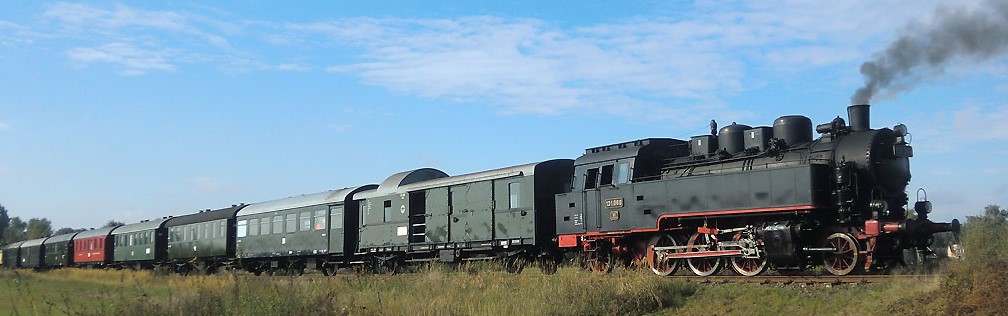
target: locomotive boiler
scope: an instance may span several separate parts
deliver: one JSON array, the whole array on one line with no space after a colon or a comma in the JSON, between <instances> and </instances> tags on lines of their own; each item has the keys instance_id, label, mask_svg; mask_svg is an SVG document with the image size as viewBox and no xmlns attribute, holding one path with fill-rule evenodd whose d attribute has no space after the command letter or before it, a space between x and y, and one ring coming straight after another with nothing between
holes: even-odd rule
<instances>
[{"instance_id":1,"label":"locomotive boiler","mask_svg":"<svg viewBox=\"0 0 1008 316\"><path fill-rule=\"evenodd\" d=\"M652 138L588 149L575 163L572 191L557 195L558 246L585 253L588 264L597 271L606 271L618 262L638 261L650 265L655 274L669 275L685 264L695 275L712 275L728 264L739 275L758 275L770 267L785 273L821 264L830 273L839 275L887 268L900 259L904 249L925 250L935 232L958 230L958 222L936 224L927 219L932 207L923 195L908 209L909 158L913 155L907 127L901 124L890 128L871 129L869 105L853 105L848 108L850 126L840 117L814 127L819 136L814 140L812 120L803 116L781 116L771 126L752 127L735 123L688 140Z\"/></svg>"}]
</instances>

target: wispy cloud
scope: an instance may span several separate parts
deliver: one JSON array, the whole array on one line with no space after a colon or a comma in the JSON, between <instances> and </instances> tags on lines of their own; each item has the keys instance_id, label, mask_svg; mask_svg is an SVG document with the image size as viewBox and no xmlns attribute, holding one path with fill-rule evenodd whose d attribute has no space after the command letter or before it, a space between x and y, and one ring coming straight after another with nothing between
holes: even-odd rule
<instances>
[{"instance_id":1,"label":"wispy cloud","mask_svg":"<svg viewBox=\"0 0 1008 316\"><path fill-rule=\"evenodd\" d=\"M301 72L307 72L313 69L309 66L299 64L285 63L274 66L274 69L278 71Z\"/></svg>"},{"instance_id":2,"label":"wispy cloud","mask_svg":"<svg viewBox=\"0 0 1008 316\"><path fill-rule=\"evenodd\" d=\"M97 63L106 63L116 65L121 68L120 73L124 75L140 75L152 70L174 71L178 68L167 60L172 54L168 52L147 50L134 47L130 44L126 43L112 43L96 47L80 47L71 49L66 53L69 59L82 67Z\"/></svg>"},{"instance_id":3,"label":"wispy cloud","mask_svg":"<svg viewBox=\"0 0 1008 316\"><path fill-rule=\"evenodd\" d=\"M927 142L922 146L918 146L921 150L936 152L948 152L962 150L968 146L983 142L1008 142L1008 130L990 127L999 126L1008 120L1008 104L989 106L964 105L955 110L933 113L927 116L914 118L907 123L916 139L922 139ZM926 127L914 130L913 126Z\"/></svg>"},{"instance_id":4,"label":"wispy cloud","mask_svg":"<svg viewBox=\"0 0 1008 316\"><path fill-rule=\"evenodd\" d=\"M9 130L11 127L8 123L1 121L0 122L0 131Z\"/></svg>"},{"instance_id":5,"label":"wispy cloud","mask_svg":"<svg viewBox=\"0 0 1008 316\"><path fill-rule=\"evenodd\" d=\"M347 75L392 91L426 98L494 106L504 114L523 113L554 115L582 111L659 120L695 120L726 108L722 100L780 76L811 69L856 63L910 18L926 18L941 1L925 0L912 7L899 0L810 3L787 1L677 3L674 17L626 17L612 22L574 26L541 19L481 16L428 19L356 17L321 21L254 21L219 12L206 14L167 10L146 10L124 5L100 6L60 2L46 7L42 15L55 36L76 40L66 55L78 66L102 63L117 65L123 75L138 75L154 71L177 71L187 64L210 64L223 72L240 74L256 71L308 72L320 70ZM283 53L307 49L328 57L306 60ZM850 81L858 76L853 67Z\"/></svg>"},{"instance_id":6,"label":"wispy cloud","mask_svg":"<svg viewBox=\"0 0 1008 316\"><path fill-rule=\"evenodd\" d=\"M83 4L67 3L58 3L47 7L43 16L57 22L62 31L77 33L82 32L109 35L117 35L126 29L144 29L158 31L165 31L193 35L213 45L224 47L228 45L228 41L223 37L204 30L196 25L198 21L213 21L215 25L220 25L224 22L210 20L188 13L183 13L171 11L161 11L137 9L123 5L115 5L112 9L107 9Z\"/></svg>"},{"instance_id":7,"label":"wispy cloud","mask_svg":"<svg viewBox=\"0 0 1008 316\"><path fill-rule=\"evenodd\" d=\"M733 5L701 4L685 18L634 18L619 22L568 28L543 20L485 16L444 19L352 18L321 22L284 24L288 34L283 43L320 42L306 39L322 35L339 44L360 48L359 61L328 66L326 71L359 76L363 81L402 93L458 102L499 105L505 113L557 114L583 110L651 119L692 120L723 108L722 98L739 93L774 72L804 70L853 62L865 55L859 50L923 9L892 10L906 5L891 1L829 4L749 4Z\"/></svg>"}]
</instances>

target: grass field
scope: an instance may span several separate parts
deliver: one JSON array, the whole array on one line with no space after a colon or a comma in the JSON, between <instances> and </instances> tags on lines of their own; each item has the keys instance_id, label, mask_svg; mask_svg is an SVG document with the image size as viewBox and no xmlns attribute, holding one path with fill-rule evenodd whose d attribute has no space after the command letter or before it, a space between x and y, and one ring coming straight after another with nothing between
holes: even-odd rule
<instances>
[{"instance_id":1,"label":"grass field","mask_svg":"<svg viewBox=\"0 0 1008 316\"><path fill-rule=\"evenodd\" d=\"M893 314L898 315L999 315L1008 312L1008 296L1003 294L1008 285L1008 233L1008 223L979 221L964 233L963 245L967 252L966 261L949 261L933 279L866 284L824 285L695 284L651 275L649 270L617 270L608 275L598 275L571 267L562 267L556 274L546 275L533 268L517 275L507 274L494 265L468 265L455 269L438 266L426 267L417 272L394 276L343 274L332 277L257 277L244 273L223 273L211 276L189 276L163 275L148 271L110 271L67 269L45 272L0 270L0 315L424 315L813 315Z\"/></svg>"},{"instance_id":2,"label":"grass field","mask_svg":"<svg viewBox=\"0 0 1008 316\"><path fill-rule=\"evenodd\" d=\"M24 271L0 271L0 314L37 315L66 314L170 315L273 315L296 314L323 315L575 315L598 314L609 315L674 314L707 315L746 314L763 315L785 313L848 314L900 311L920 314L924 309L902 306L941 288L943 279L898 282L882 284L828 285L693 284L650 275L644 271L619 270L610 275L601 276L572 268L564 268L554 275L546 275L534 270L515 275L480 268L457 271L435 268L415 273L392 276L354 275L291 277L257 277L242 273L183 277L172 275L158 275L145 271L104 271L69 269L39 273Z\"/></svg>"}]
</instances>

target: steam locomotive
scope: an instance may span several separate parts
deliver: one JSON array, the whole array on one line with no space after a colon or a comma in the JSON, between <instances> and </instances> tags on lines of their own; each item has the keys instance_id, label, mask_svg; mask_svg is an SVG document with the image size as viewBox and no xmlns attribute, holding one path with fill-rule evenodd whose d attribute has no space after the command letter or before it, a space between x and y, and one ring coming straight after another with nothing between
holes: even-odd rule
<instances>
[{"instance_id":1,"label":"steam locomotive","mask_svg":"<svg viewBox=\"0 0 1008 316\"><path fill-rule=\"evenodd\" d=\"M27 241L4 246L1 259L4 267L45 269L67 266L134 268L164 267L184 274L197 270L209 273L222 269L242 269L254 273L302 273L310 267L329 275L344 267L361 267L377 272L393 272L410 263L436 261L503 260L510 271L517 272L533 261L550 273L565 258L579 256L586 267L603 274L619 264L643 264L659 275L671 275L684 265L695 275L708 276L729 265L738 275L753 276L771 269L791 274L820 265L834 275L883 270L899 262L905 249L927 252L933 233L959 230L959 222L935 223L927 219L932 205L920 190L911 210L906 189L910 179L909 159L913 154L906 125L872 130L868 104L848 107L850 126L841 117L815 127L820 136L814 140L811 120L803 116L781 116L770 126L752 127L733 123L709 134L685 139L653 138L591 148L576 160L559 159L457 176L429 168L401 172L374 184L152 220L127 225Z\"/></svg>"},{"instance_id":2,"label":"steam locomotive","mask_svg":"<svg viewBox=\"0 0 1008 316\"><path fill-rule=\"evenodd\" d=\"M959 223L934 223L927 219L932 207L922 190L910 213L906 191L910 178L909 158L913 155L907 127L901 124L891 128L871 129L869 105L855 105L848 107L850 126L840 117L814 128L821 136L813 141L811 120L803 116L783 116L775 120L771 128L731 124L710 135L694 136L688 141L672 139L648 139L587 149L576 161L573 191L556 196L558 247L577 250L586 254L594 271L605 271L621 260L645 259L657 275L669 275L685 264L696 276L712 275L728 264L738 274L750 276L764 272L768 267L789 272L822 263L827 271L836 275L887 268L901 259L904 248L926 251L933 233L958 230Z\"/></svg>"}]
</instances>

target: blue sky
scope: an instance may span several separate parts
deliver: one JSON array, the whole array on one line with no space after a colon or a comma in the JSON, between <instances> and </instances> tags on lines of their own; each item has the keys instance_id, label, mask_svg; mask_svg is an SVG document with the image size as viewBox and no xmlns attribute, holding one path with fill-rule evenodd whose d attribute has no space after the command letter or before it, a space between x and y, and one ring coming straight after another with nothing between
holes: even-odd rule
<instances>
[{"instance_id":1,"label":"blue sky","mask_svg":"<svg viewBox=\"0 0 1008 316\"><path fill-rule=\"evenodd\" d=\"M857 68L907 28L927 26L941 1L739 2L643 1L631 5L581 1L479 3L428 1L366 3L344 2L301 2L294 4L175 2L50 2L2 1L0 13L0 201L14 216L50 218L56 227L97 227L112 218L128 222L382 181L392 173L418 167L436 167L454 175L554 158L575 158L588 147L646 137L685 138L706 132L709 119L765 126L781 115L804 114L819 124L844 113L851 94L864 81ZM936 207L935 219L949 219L979 212L986 203L1008 204L1008 167L1004 162L1008 141L1008 63L1003 56L982 62L956 61L948 67L919 75L922 83L908 92L884 94L873 102L873 128L907 123L914 138L913 179L910 188L925 187ZM956 4L975 9L979 0Z\"/></svg>"}]
</instances>

